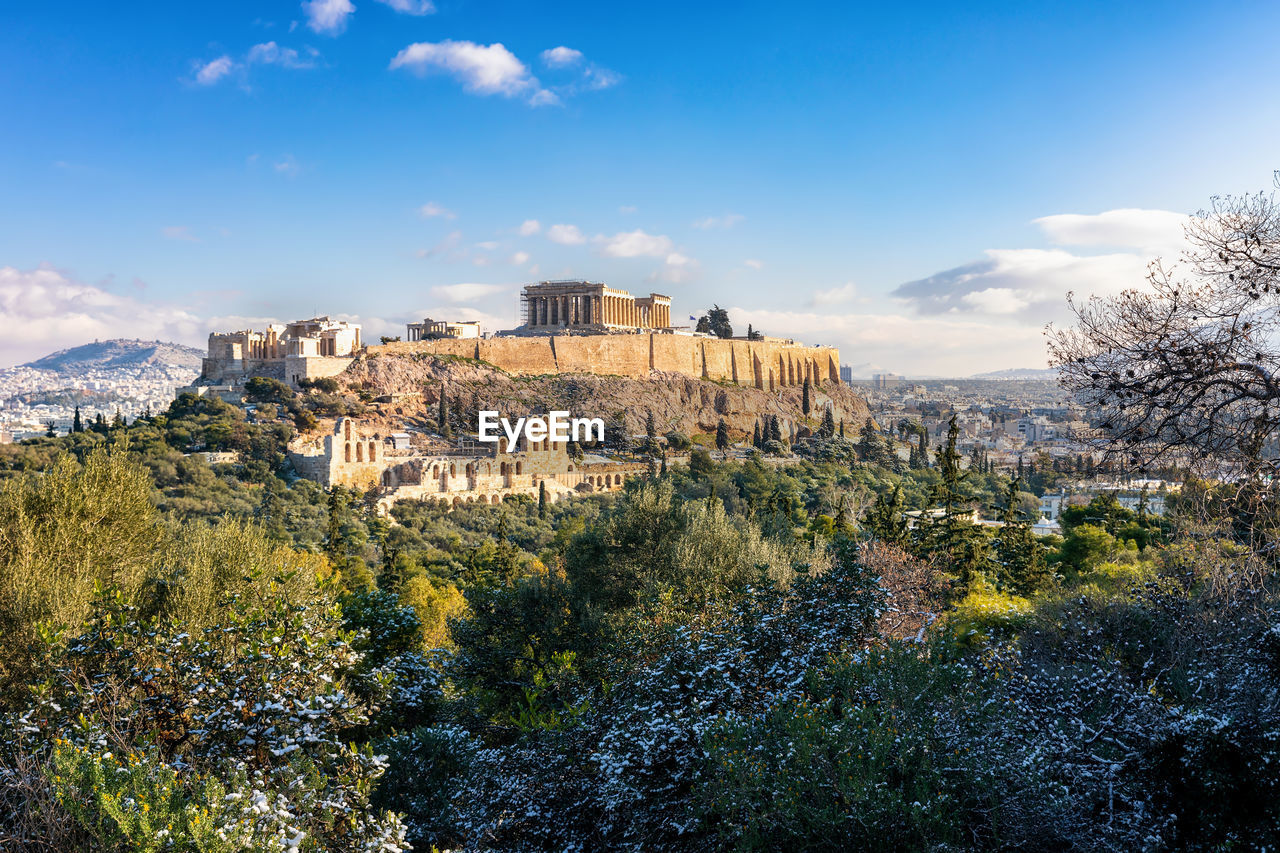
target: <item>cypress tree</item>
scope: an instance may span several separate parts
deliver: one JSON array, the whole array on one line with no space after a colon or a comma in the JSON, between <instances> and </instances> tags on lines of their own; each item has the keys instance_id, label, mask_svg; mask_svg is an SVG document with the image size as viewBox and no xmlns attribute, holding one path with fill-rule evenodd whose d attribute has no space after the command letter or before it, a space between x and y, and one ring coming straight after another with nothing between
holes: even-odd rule
<instances>
[{"instance_id":1,"label":"cypress tree","mask_svg":"<svg viewBox=\"0 0 1280 853\"><path fill-rule=\"evenodd\" d=\"M540 519L545 519L547 514L547 495L546 491L545 480L539 480L538 514Z\"/></svg>"},{"instance_id":2,"label":"cypress tree","mask_svg":"<svg viewBox=\"0 0 1280 853\"><path fill-rule=\"evenodd\" d=\"M811 410L811 386L810 381L807 377L803 382L802 397L802 411L805 417L809 417Z\"/></svg>"},{"instance_id":3,"label":"cypress tree","mask_svg":"<svg viewBox=\"0 0 1280 853\"><path fill-rule=\"evenodd\" d=\"M77 405L74 410L73 422L71 431L74 433L80 433L84 431L84 428L81 417L80 407Z\"/></svg>"},{"instance_id":4,"label":"cypress tree","mask_svg":"<svg viewBox=\"0 0 1280 853\"><path fill-rule=\"evenodd\" d=\"M1002 518L1003 524L996 545L996 558L999 564L1001 586L1019 595L1028 596L1053 584L1053 574L1047 565L1045 550L1037 540L1028 520L1018 509L1021 481L1015 478L1010 484L1006 497Z\"/></svg>"},{"instance_id":5,"label":"cypress tree","mask_svg":"<svg viewBox=\"0 0 1280 853\"><path fill-rule=\"evenodd\" d=\"M754 423L753 431L752 446L758 449L761 447L761 440L759 419Z\"/></svg>"},{"instance_id":6,"label":"cypress tree","mask_svg":"<svg viewBox=\"0 0 1280 853\"><path fill-rule=\"evenodd\" d=\"M832 409L828 408L824 410L822 425L820 429L820 436L824 438L832 438L835 433L835 424Z\"/></svg>"},{"instance_id":7,"label":"cypress tree","mask_svg":"<svg viewBox=\"0 0 1280 853\"><path fill-rule=\"evenodd\" d=\"M715 438L716 448L721 451L723 457L729 447L730 443L726 422L721 418L718 423Z\"/></svg>"},{"instance_id":8,"label":"cypress tree","mask_svg":"<svg viewBox=\"0 0 1280 853\"><path fill-rule=\"evenodd\" d=\"M878 494L875 502L868 513L866 526L869 533L875 538L883 542L904 547L908 538L908 528L906 518L903 512L903 502L900 483L898 484L887 499L884 492Z\"/></svg>"},{"instance_id":9,"label":"cypress tree","mask_svg":"<svg viewBox=\"0 0 1280 853\"><path fill-rule=\"evenodd\" d=\"M442 385L439 403L439 409L437 418L440 434L446 439L452 438L452 429L449 421L450 416L447 393Z\"/></svg>"}]
</instances>

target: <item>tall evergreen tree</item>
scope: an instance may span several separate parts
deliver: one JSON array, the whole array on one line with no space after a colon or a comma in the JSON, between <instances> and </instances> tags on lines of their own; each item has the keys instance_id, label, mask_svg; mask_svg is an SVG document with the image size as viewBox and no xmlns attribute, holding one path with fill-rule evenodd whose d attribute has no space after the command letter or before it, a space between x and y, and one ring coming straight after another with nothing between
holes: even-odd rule
<instances>
[{"instance_id":1,"label":"tall evergreen tree","mask_svg":"<svg viewBox=\"0 0 1280 853\"><path fill-rule=\"evenodd\" d=\"M754 425L753 431L752 446L757 449L760 449L762 442L761 443L760 424L758 418Z\"/></svg>"},{"instance_id":2,"label":"tall evergreen tree","mask_svg":"<svg viewBox=\"0 0 1280 853\"><path fill-rule=\"evenodd\" d=\"M886 543L902 546L906 545L909 533L907 520L903 512L903 500L899 483L888 497L882 492L878 494L875 502L868 513L865 524L868 533L875 538Z\"/></svg>"},{"instance_id":3,"label":"tall evergreen tree","mask_svg":"<svg viewBox=\"0 0 1280 853\"><path fill-rule=\"evenodd\" d=\"M805 417L809 417L811 410L811 387L810 380L806 377L803 384L802 391L802 411Z\"/></svg>"},{"instance_id":4,"label":"tall evergreen tree","mask_svg":"<svg viewBox=\"0 0 1280 853\"><path fill-rule=\"evenodd\" d=\"M73 422L71 429L72 433L80 433L84 431L84 428L81 416L80 407L77 405L74 410Z\"/></svg>"},{"instance_id":5,"label":"tall evergreen tree","mask_svg":"<svg viewBox=\"0 0 1280 853\"><path fill-rule=\"evenodd\" d=\"M825 408L822 423L819 434L822 438L831 438L834 436L836 427L835 428L834 416L831 408Z\"/></svg>"},{"instance_id":6,"label":"tall evergreen tree","mask_svg":"<svg viewBox=\"0 0 1280 853\"><path fill-rule=\"evenodd\" d=\"M989 572L993 563L987 535L972 519L963 484L967 476L960 465L961 457L957 449L959 429L954 414L950 420L946 444L938 453L938 467L941 477L935 501L943 513L935 524L930 525L929 549L943 557L957 580L952 591L961 598L978 576Z\"/></svg>"},{"instance_id":7,"label":"tall evergreen tree","mask_svg":"<svg viewBox=\"0 0 1280 853\"><path fill-rule=\"evenodd\" d=\"M548 507L547 502L547 494L545 480L539 479L539 485L538 508L538 515L540 519L546 519Z\"/></svg>"},{"instance_id":8,"label":"tall evergreen tree","mask_svg":"<svg viewBox=\"0 0 1280 853\"><path fill-rule=\"evenodd\" d=\"M450 415L447 392L443 385L440 394L438 412L437 418L439 431L441 436L447 439L452 438L452 429L450 423Z\"/></svg>"},{"instance_id":9,"label":"tall evergreen tree","mask_svg":"<svg viewBox=\"0 0 1280 853\"><path fill-rule=\"evenodd\" d=\"M341 485L336 485L331 488L327 504L328 513L324 549L331 562L337 566L341 565L346 556L347 546L344 528L346 520L348 501L346 490Z\"/></svg>"},{"instance_id":10,"label":"tall evergreen tree","mask_svg":"<svg viewBox=\"0 0 1280 853\"><path fill-rule=\"evenodd\" d=\"M782 435L778 415L769 415L768 441L769 440L782 442Z\"/></svg>"},{"instance_id":11,"label":"tall evergreen tree","mask_svg":"<svg viewBox=\"0 0 1280 853\"><path fill-rule=\"evenodd\" d=\"M1047 564L1045 550L1035 536L1028 518L1019 509L1021 480L1014 479L1009 486L1001 519L1003 523L996 544L996 559L1000 567L999 576L1000 585L1015 594L1027 596L1047 587L1053 582L1053 575Z\"/></svg>"},{"instance_id":12,"label":"tall evergreen tree","mask_svg":"<svg viewBox=\"0 0 1280 853\"><path fill-rule=\"evenodd\" d=\"M715 436L716 447L724 457L730 445L730 441L726 422L721 418L718 423Z\"/></svg>"}]
</instances>

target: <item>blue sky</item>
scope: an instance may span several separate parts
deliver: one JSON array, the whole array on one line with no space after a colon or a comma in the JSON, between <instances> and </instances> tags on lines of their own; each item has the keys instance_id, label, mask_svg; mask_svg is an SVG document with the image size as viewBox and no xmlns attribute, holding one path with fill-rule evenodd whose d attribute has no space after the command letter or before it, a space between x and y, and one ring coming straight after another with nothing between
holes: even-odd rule
<instances>
[{"instance_id":1,"label":"blue sky","mask_svg":"<svg viewBox=\"0 0 1280 853\"><path fill-rule=\"evenodd\" d=\"M1061 318L1064 291L1108 293L1139 282L1147 259L1178 252L1180 220L1214 195L1268 187L1280 136L1280 104L1273 94L1280 58L1264 38L1280 21L1280 7L1265 3L881 4L540 4L437 0L287 2L7 5L0 16L0 320L11 332L0 344L0 367L99 336L159 336L200 344L208 331L324 313L359 318L373 337L427 314L511 326L519 284L541 278L588 277L633 291L670 293L678 317L721 303L739 324L841 347L846 363L924 375L1043 365L1042 324Z\"/></svg>"}]
</instances>

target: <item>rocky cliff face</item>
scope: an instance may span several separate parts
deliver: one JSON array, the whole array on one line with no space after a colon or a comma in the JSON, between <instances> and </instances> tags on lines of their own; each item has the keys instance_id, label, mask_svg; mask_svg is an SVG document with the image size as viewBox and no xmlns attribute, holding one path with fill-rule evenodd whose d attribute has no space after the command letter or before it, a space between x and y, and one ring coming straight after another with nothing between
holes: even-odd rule
<instances>
[{"instance_id":1,"label":"rocky cliff face","mask_svg":"<svg viewBox=\"0 0 1280 853\"><path fill-rule=\"evenodd\" d=\"M372 358L360 358L337 378L351 389L394 398L392 403L379 407L389 426L398 420L407 423L433 415L442 389L446 389L454 410L474 405L515 416L561 409L576 417L624 418L629 434L643 434L647 414L652 411L659 434L675 429L689 435L714 431L722 417L735 438L750 437L757 419L776 414L785 425L816 426L826 406L831 405L836 422L845 421L847 431L854 434L869 414L865 401L846 386L830 382L813 389L811 419L805 419L801 413L802 387L790 387L769 391L657 372L643 379L583 374L514 377L483 363L446 356L384 353Z\"/></svg>"}]
</instances>

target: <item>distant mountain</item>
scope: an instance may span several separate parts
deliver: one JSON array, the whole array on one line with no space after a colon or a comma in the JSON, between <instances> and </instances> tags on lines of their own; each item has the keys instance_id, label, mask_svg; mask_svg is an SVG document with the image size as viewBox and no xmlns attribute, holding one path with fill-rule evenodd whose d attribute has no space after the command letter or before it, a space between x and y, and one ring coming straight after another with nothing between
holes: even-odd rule
<instances>
[{"instance_id":1,"label":"distant mountain","mask_svg":"<svg viewBox=\"0 0 1280 853\"><path fill-rule=\"evenodd\" d=\"M199 349L170 342L119 339L94 342L56 352L20 366L69 374L80 374L86 371L130 367L172 367L198 371L205 352Z\"/></svg>"},{"instance_id":2,"label":"distant mountain","mask_svg":"<svg viewBox=\"0 0 1280 853\"><path fill-rule=\"evenodd\" d=\"M1057 378L1059 371L1055 368L1036 369L1032 368L1016 368L976 374L968 378L975 379L1037 380L1053 380Z\"/></svg>"}]
</instances>

